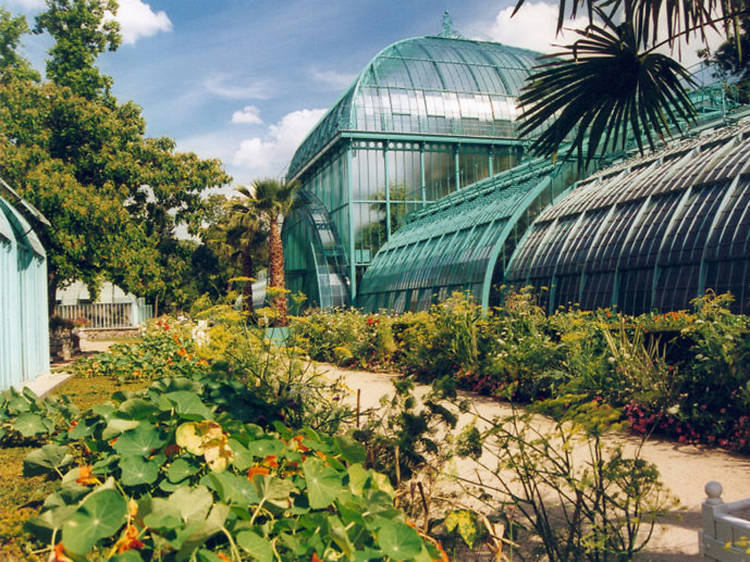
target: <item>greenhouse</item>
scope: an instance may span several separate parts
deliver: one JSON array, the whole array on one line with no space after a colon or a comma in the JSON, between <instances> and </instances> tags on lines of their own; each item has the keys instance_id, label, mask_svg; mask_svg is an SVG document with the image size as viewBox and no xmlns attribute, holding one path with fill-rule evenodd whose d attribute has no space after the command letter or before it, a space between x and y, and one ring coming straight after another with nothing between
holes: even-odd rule
<instances>
[{"instance_id":1,"label":"greenhouse","mask_svg":"<svg viewBox=\"0 0 750 562\"><path fill-rule=\"evenodd\" d=\"M27 221L6 199L0 197L0 319L0 390L15 386L19 387L39 375L49 371L49 337L47 313L47 267L45 250Z\"/></svg>"},{"instance_id":2,"label":"greenhouse","mask_svg":"<svg viewBox=\"0 0 750 562\"><path fill-rule=\"evenodd\" d=\"M364 273L378 251L405 222L407 215L424 208L430 203L518 164L524 149L515 132L516 99L538 53L499 44L444 37L424 37L404 40L387 47L373 59L301 144L288 167L287 180L300 180L305 201L316 209L309 211L297 210L285 221L283 233L288 289L305 292L311 304L322 305L353 303Z\"/></svg>"},{"instance_id":3,"label":"greenhouse","mask_svg":"<svg viewBox=\"0 0 750 562\"><path fill-rule=\"evenodd\" d=\"M540 214L520 242L507 268L506 281L518 287L532 285L537 288L542 304L550 311L573 304L585 309L612 306L625 313L636 314L652 310L666 311L689 308L689 301L711 289L719 293L730 291L735 296L735 311L748 313L750 292L750 123L702 131L693 138L674 143L661 151L644 157L629 159L593 175L581 182L568 194Z\"/></svg>"}]
</instances>

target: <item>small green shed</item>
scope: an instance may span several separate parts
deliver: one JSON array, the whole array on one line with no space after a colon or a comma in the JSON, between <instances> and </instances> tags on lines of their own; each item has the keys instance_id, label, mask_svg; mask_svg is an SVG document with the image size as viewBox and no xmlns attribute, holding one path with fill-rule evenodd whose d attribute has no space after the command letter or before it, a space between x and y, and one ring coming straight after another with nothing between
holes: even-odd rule
<instances>
[{"instance_id":1,"label":"small green shed","mask_svg":"<svg viewBox=\"0 0 750 562\"><path fill-rule=\"evenodd\" d=\"M46 253L39 239L26 219L4 198L0 196L0 389L6 389L12 386L20 387L38 375L49 372L49 334L47 304L47 270Z\"/></svg>"}]
</instances>

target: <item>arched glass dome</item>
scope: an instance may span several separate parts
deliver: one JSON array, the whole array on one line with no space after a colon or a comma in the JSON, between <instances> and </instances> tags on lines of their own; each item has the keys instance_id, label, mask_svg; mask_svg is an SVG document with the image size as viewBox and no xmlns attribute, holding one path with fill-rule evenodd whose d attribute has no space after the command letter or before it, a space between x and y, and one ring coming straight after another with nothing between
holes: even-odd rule
<instances>
[{"instance_id":1,"label":"arched glass dome","mask_svg":"<svg viewBox=\"0 0 750 562\"><path fill-rule=\"evenodd\" d=\"M481 137L515 137L516 99L539 53L495 43L436 37L421 37L402 41L385 48L365 68L350 87L326 114L297 150L289 166L288 177L293 177L342 131L386 132Z\"/></svg>"},{"instance_id":2,"label":"arched glass dome","mask_svg":"<svg viewBox=\"0 0 750 562\"><path fill-rule=\"evenodd\" d=\"M666 311L688 308L690 300L709 290L734 293L736 311L748 312L750 295L750 122L701 134L649 156L629 160L596 174L582 182L566 196L542 212L519 244L508 267L507 281L516 286L549 287L549 292L540 292L549 311L575 302L585 309L613 306L626 313L636 314L652 310Z\"/></svg>"}]
</instances>

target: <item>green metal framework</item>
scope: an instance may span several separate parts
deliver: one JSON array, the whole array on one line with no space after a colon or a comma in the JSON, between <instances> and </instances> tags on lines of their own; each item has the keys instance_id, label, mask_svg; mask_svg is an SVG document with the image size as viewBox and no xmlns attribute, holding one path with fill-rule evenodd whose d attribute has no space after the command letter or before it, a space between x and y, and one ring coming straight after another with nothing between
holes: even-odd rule
<instances>
[{"instance_id":1,"label":"green metal framework","mask_svg":"<svg viewBox=\"0 0 750 562\"><path fill-rule=\"evenodd\" d=\"M582 181L568 194L541 213L520 242L508 266L506 281L516 286L548 287L550 291L539 291L539 298L549 311L574 303L586 309L612 305L627 313L636 314L652 310L666 311L688 308L690 300L710 288L720 292L730 291L736 296L735 308L747 313L750 290L750 123L705 132L694 138L675 143L652 155L630 159L608 168Z\"/></svg>"},{"instance_id":2,"label":"green metal framework","mask_svg":"<svg viewBox=\"0 0 750 562\"><path fill-rule=\"evenodd\" d=\"M442 300L454 291L468 292L486 308L499 296L493 289L502 282L505 266L517 243L536 216L575 180L575 165L535 159L451 195L415 214L414 219L398 231L380 251L363 278L358 298L359 306L370 311L384 309L395 312L425 310L436 301Z\"/></svg>"},{"instance_id":3,"label":"green metal framework","mask_svg":"<svg viewBox=\"0 0 750 562\"><path fill-rule=\"evenodd\" d=\"M13 386L18 386L40 374L49 371L49 340L47 310L47 278L46 255L42 245L28 223L8 201L0 197L0 320L0 388L4 389Z\"/></svg>"},{"instance_id":4,"label":"green metal framework","mask_svg":"<svg viewBox=\"0 0 750 562\"><path fill-rule=\"evenodd\" d=\"M399 42L379 52L297 149L289 166L287 178L300 180L304 190L318 198L329 214L331 226L345 251L348 270L344 275L353 303L362 275L381 246L404 224L408 215L449 194L518 164L524 149L515 132L516 98L538 54L498 44L439 37L422 37ZM283 228L291 290L313 289L304 276L316 276L312 263L299 253L308 251L304 241L308 233L303 221L295 220Z\"/></svg>"}]
</instances>

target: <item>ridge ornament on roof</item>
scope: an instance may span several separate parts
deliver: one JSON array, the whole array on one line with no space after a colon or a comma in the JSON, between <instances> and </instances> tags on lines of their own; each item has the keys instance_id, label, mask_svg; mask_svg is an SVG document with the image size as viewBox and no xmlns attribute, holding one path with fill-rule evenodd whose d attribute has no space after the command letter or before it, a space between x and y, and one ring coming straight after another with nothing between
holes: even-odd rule
<instances>
[{"instance_id":1,"label":"ridge ornament on roof","mask_svg":"<svg viewBox=\"0 0 750 562\"><path fill-rule=\"evenodd\" d=\"M442 31L436 36L442 38L463 39L465 38L457 31L453 27L453 22L451 17L448 11L445 11L442 18Z\"/></svg>"}]
</instances>

